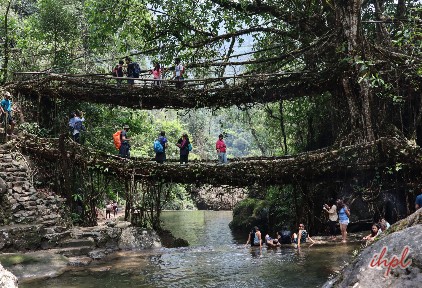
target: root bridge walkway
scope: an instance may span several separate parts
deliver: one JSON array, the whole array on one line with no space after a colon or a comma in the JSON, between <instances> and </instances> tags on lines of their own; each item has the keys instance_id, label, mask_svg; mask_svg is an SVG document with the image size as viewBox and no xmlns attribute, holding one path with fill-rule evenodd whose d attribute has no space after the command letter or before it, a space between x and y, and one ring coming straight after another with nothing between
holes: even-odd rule
<instances>
[{"instance_id":1,"label":"root bridge walkway","mask_svg":"<svg viewBox=\"0 0 422 288\"><path fill-rule=\"evenodd\" d=\"M175 80L161 80L161 87L154 86L153 79L136 78L134 87L127 85L125 80L134 78L118 78L102 75L66 75L29 72L25 73L15 73L15 82L8 84L6 88L25 97L38 101L41 96L52 99L66 99L74 101L98 103L116 105L137 109L150 109L171 108L175 109L208 107L213 108L248 105L259 103L266 103L273 102L283 99L291 99L307 95L316 95L325 91L322 87L329 87L329 82L319 75L302 72L294 72L213 78L203 79L185 79L183 89L175 89ZM117 86L117 79L122 79L121 85Z\"/></svg>"},{"instance_id":2,"label":"root bridge walkway","mask_svg":"<svg viewBox=\"0 0 422 288\"><path fill-rule=\"evenodd\" d=\"M118 177L138 181L163 182L170 183L201 184L241 186L250 186L255 184L263 186L301 183L301 181L314 182L334 181L352 177L364 173L374 173L376 168L380 172L387 168L395 167L396 163L401 163L401 173L421 173L422 167L422 149L409 146L405 143L398 142L393 139L382 138L373 143L344 147L339 149L315 151L288 157L263 158L249 158L235 159L224 165L219 165L214 161L195 161L186 166L182 166L174 162L168 162L164 164L155 163L152 159L123 159L116 156L89 149L66 139L41 139L28 135L23 138L15 140L16 145L20 147L24 154L30 154L52 162L69 161L84 167L92 167L106 173L113 174Z\"/></svg>"}]
</instances>

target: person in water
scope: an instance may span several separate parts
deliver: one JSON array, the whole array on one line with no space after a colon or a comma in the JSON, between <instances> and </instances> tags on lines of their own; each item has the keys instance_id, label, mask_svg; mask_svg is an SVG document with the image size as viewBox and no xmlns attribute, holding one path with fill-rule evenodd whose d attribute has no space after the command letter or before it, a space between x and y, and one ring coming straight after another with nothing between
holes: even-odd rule
<instances>
[{"instance_id":1,"label":"person in water","mask_svg":"<svg viewBox=\"0 0 422 288\"><path fill-rule=\"evenodd\" d=\"M261 249L262 247L262 245L261 232L260 232L258 227L256 225L251 231L249 234L248 239L245 245L251 244L251 246L259 246Z\"/></svg>"},{"instance_id":2,"label":"person in water","mask_svg":"<svg viewBox=\"0 0 422 288\"><path fill-rule=\"evenodd\" d=\"M347 227L349 223L350 211L350 210L344 202L344 201L339 199L337 202L337 206L339 217L340 228L342 236L342 242L345 243L347 242Z\"/></svg>"},{"instance_id":3,"label":"person in water","mask_svg":"<svg viewBox=\"0 0 422 288\"><path fill-rule=\"evenodd\" d=\"M265 242L268 247L276 247L280 246L280 244L278 240L278 238L274 239L269 236L269 234L266 234L265 238ZM277 233L278 235L278 232Z\"/></svg>"},{"instance_id":4,"label":"person in water","mask_svg":"<svg viewBox=\"0 0 422 288\"><path fill-rule=\"evenodd\" d=\"M277 233L278 242L282 244L291 244L292 242L292 234L290 230L289 231L287 227L283 227L283 229Z\"/></svg>"},{"instance_id":5,"label":"person in water","mask_svg":"<svg viewBox=\"0 0 422 288\"><path fill-rule=\"evenodd\" d=\"M381 233L381 229L380 229L379 225L374 223L372 226L370 234L364 237L363 236L363 240L372 241L374 241L377 236Z\"/></svg>"},{"instance_id":6,"label":"person in water","mask_svg":"<svg viewBox=\"0 0 422 288\"><path fill-rule=\"evenodd\" d=\"M308 240L312 242L314 244L315 242L309 235L305 228L304 224L299 224L299 230L297 234L295 232L293 235L293 243L297 244L297 247L300 248L300 244L302 243L306 243L307 241Z\"/></svg>"}]
</instances>

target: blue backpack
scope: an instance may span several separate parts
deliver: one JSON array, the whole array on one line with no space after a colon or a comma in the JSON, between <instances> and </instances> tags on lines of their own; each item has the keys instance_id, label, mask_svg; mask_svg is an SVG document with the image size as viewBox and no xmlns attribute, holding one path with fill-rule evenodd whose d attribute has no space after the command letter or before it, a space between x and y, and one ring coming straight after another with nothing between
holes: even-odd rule
<instances>
[{"instance_id":1,"label":"blue backpack","mask_svg":"<svg viewBox=\"0 0 422 288\"><path fill-rule=\"evenodd\" d=\"M157 138L154 142L153 148L154 150L154 152L159 153L163 152L163 146L159 140Z\"/></svg>"},{"instance_id":2,"label":"blue backpack","mask_svg":"<svg viewBox=\"0 0 422 288\"><path fill-rule=\"evenodd\" d=\"M188 151L192 151L193 148L190 142L187 147Z\"/></svg>"},{"instance_id":3,"label":"blue backpack","mask_svg":"<svg viewBox=\"0 0 422 288\"><path fill-rule=\"evenodd\" d=\"M133 65L133 76L134 78L138 78L140 74L141 70L140 71L140 67L138 63L134 62Z\"/></svg>"},{"instance_id":4,"label":"blue backpack","mask_svg":"<svg viewBox=\"0 0 422 288\"><path fill-rule=\"evenodd\" d=\"M82 122L83 121L76 121L74 125L73 129L79 131L79 132L84 131L86 130Z\"/></svg>"}]
</instances>

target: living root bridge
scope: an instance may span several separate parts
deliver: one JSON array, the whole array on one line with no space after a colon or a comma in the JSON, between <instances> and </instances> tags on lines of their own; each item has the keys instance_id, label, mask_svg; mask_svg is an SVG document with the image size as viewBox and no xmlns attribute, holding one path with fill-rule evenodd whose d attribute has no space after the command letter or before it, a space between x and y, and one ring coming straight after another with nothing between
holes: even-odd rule
<instances>
[{"instance_id":1,"label":"living root bridge","mask_svg":"<svg viewBox=\"0 0 422 288\"><path fill-rule=\"evenodd\" d=\"M164 80L161 87L154 86L151 79L136 79L137 84L133 87L126 84L126 78L120 78L122 82L121 86L117 87L116 82L117 78L91 75L66 75L35 73L21 73L21 75L32 76L37 76L37 79L17 81L8 85L6 89L13 90L15 94L19 94L38 102L39 97L46 97L52 99L67 99L80 102L89 102L116 105L137 109L151 109L172 108L177 109L211 107L215 108L245 105L249 104L274 102L283 99L290 99L306 95L314 95L325 91L320 87L326 87L327 83L318 78L312 79L316 75L312 74L289 72L291 73L266 74L237 77L225 77L217 78L184 80L185 86L182 90L174 88L176 82L172 80ZM314 84L302 84L303 78L310 78L308 82Z\"/></svg>"},{"instance_id":2,"label":"living root bridge","mask_svg":"<svg viewBox=\"0 0 422 288\"><path fill-rule=\"evenodd\" d=\"M226 185L246 187L255 184L265 186L297 183L301 181L316 182L339 180L352 177L366 173L374 173L375 169L382 169L395 167L397 163L401 163L400 173L420 173L422 168L422 149L409 146L405 143L398 142L394 139L382 138L374 142L359 145L349 146L334 150L319 150L288 157L233 160L226 165L217 165L215 161L203 162L191 162L186 167L175 163L158 164L150 159L135 159L127 160L108 154L96 151L64 139L41 139L28 135L16 142L23 152L52 162L63 161L70 161L82 167L90 167L98 170L103 173L110 173L125 179L133 179L137 181L145 181L171 183Z\"/></svg>"}]
</instances>

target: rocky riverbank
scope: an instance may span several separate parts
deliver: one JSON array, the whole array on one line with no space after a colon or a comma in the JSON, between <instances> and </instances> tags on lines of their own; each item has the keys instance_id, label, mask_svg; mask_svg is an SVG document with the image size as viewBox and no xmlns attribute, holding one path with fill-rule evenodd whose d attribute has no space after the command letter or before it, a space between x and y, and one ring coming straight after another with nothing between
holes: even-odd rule
<instances>
[{"instance_id":1,"label":"rocky riverbank","mask_svg":"<svg viewBox=\"0 0 422 288\"><path fill-rule=\"evenodd\" d=\"M340 272L338 276L328 282L323 286L324 288L341 287L371 287L375 288L388 287L399 287L404 288L419 287L422 280L422 208L415 212L415 213L391 226L387 233L383 235L371 245L362 250L352 263L347 266Z\"/></svg>"},{"instance_id":2,"label":"rocky riverbank","mask_svg":"<svg viewBox=\"0 0 422 288\"><path fill-rule=\"evenodd\" d=\"M0 287L5 288L17 288L18 286L18 281L17 277L7 270L3 268L3 267L0 263Z\"/></svg>"},{"instance_id":3,"label":"rocky riverbank","mask_svg":"<svg viewBox=\"0 0 422 288\"><path fill-rule=\"evenodd\" d=\"M156 248L161 247L161 241L158 235L152 230L134 227L129 222L119 221L116 219L106 221L99 226L93 227L75 227L68 230L68 237L64 239L52 239L47 246L44 246L45 250L20 253L6 253L0 254L0 262L9 270L18 277L19 281L27 281L35 279L56 277L65 271L71 266L86 266L90 264L94 261L99 260L116 251L123 250L136 250ZM11 233L7 232L3 226L0 230L0 238Z\"/></svg>"}]
</instances>

